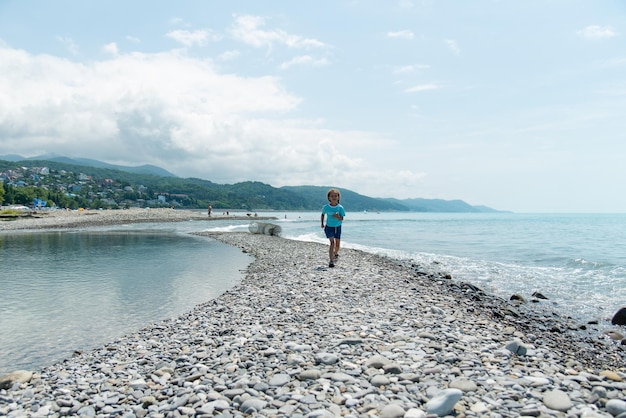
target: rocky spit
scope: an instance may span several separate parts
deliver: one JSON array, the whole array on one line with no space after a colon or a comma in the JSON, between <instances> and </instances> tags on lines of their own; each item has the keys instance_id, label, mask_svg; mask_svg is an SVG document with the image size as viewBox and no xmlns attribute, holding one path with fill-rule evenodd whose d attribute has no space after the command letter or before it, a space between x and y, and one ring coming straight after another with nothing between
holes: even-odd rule
<instances>
[{"instance_id":1,"label":"rocky spit","mask_svg":"<svg viewBox=\"0 0 626 418\"><path fill-rule=\"evenodd\" d=\"M200 220L204 221L209 220L244 219L273 219L271 218L256 217L252 214L238 212L227 215L213 213L210 218L206 212L199 211L181 210L162 208L152 209L104 210L62 210L29 212L15 219L0 219L0 231L79 228L86 227L115 225L131 223L164 222L176 222Z\"/></svg>"},{"instance_id":2,"label":"rocky spit","mask_svg":"<svg viewBox=\"0 0 626 418\"><path fill-rule=\"evenodd\" d=\"M42 416L123 417L336 417L626 417L626 355L623 347L603 335L581 334L565 319L536 311L532 306L503 300L442 274L425 272L417 266L343 248L335 268L327 268L327 246L247 233L211 234L211 236L255 256L239 286L179 317L154 324L101 347L37 371L17 371L0 379L0 415L10 417Z\"/></svg>"}]
</instances>

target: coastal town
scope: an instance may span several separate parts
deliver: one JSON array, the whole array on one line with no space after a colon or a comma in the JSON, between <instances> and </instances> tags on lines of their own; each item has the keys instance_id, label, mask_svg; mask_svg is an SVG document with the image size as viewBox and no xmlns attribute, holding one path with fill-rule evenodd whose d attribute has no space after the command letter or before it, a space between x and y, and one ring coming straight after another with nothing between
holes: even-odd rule
<instances>
[{"instance_id":1,"label":"coastal town","mask_svg":"<svg viewBox=\"0 0 626 418\"><path fill-rule=\"evenodd\" d=\"M4 191L4 198L0 193L0 201L5 205L10 204L24 206L34 209L53 208L61 208L76 209L80 208L103 209L114 209L140 207L181 207L189 204L190 197L186 194L180 194L157 191L141 184L135 184L110 178L95 178L82 172L75 172L63 170L55 170L46 166L38 167L24 167L0 171L0 184Z\"/></svg>"}]
</instances>

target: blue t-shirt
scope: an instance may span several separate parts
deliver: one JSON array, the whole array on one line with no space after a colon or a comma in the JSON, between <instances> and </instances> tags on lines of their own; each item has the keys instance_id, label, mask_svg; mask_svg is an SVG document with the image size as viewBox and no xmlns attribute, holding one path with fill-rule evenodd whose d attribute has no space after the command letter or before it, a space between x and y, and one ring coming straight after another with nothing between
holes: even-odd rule
<instances>
[{"instance_id":1,"label":"blue t-shirt","mask_svg":"<svg viewBox=\"0 0 626 418\"><path fill-rule=\"evenodd\" d=\"M332 215L338 212L341 217L345 217L345 210L341 204L337 204L336 206L332 206L329 204L325 204L322 209L322 213L326 215L326 226L333 227L337 227L342 225L342 220L337 219Z\"/></svg>"}]
</instances>

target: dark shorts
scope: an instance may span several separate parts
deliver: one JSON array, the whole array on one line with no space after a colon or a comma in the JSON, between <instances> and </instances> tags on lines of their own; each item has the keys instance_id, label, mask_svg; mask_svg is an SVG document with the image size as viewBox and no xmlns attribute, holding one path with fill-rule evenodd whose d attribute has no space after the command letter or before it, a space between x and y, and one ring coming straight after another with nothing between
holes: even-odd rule
<instances>
[{"instance_id":1,"label":"dark shorts","mask_svg":"<svg viewBox=\"0 0 626 418\"><path fill-rule=\"evenodd\" d=\"M341 226L335 227L333 227L325 226L324 230L326 237L330 239L331 238L340 239L341 237Z\"/></svg>"}]
</instances>

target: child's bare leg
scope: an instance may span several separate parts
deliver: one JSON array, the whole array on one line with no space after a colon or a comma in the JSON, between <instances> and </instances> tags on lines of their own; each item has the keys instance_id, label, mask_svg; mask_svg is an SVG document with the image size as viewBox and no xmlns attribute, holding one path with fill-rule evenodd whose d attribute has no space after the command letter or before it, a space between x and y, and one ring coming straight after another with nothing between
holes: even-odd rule
<instances>
[{"instance_id":1,"label":"child's bare leg","mask_svg":"<svg viewBox=\"0 0 626 418\"><path fill-rule=\"evenodd\" d=\"M340 239L335 239L334 256L337 257L340 247Z\"/></svg>"},{"instance_id":2,"label":"child's bare leg","mask_svg":"<svg viewBox=\"0 0 626 418\"><path fill-rule=\"evenodd\" d=\"M334 257L336 245L336 239L332 238L329 239L330 244L329 249L329 258L331 262L334 260Z\"/></svg>"}]
</instances>

